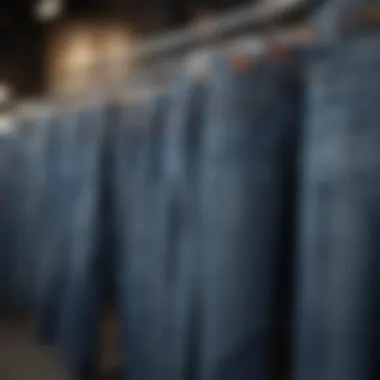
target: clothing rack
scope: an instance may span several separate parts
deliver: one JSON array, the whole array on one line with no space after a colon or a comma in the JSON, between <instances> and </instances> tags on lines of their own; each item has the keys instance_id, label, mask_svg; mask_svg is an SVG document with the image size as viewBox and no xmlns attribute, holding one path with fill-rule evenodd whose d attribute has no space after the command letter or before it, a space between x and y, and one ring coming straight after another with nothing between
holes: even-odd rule
<instances>
[{"instance_id":1,"label":"clothing rack","mask_svg":"<svg viewBox=\"0 0 380 380\"><path fill-rule=\"evenodd\" d=\"M192 26L177 30L171 31L159 36L145 40L139 41L130 49L119 56L119 60L123 62L154 63L158 61L168 59L168 57L188 52L193 49L209 44L213 44L241 34L255 32L255 34L259 34L268 29L278 26L279 22L291 19L292 24L301 21L305 22L305 13L308 14L316 7L327 0L262 0L257 3L240 7L236 10L227 12L221 15L199 22ZM107 64L107 61L101 61L94 66L94 70Z\"/></svg>"},{"instance_id":2,"label":"clothing rack","mask_svg":"<svg viewBox=\"0 0 380 380\"><path fill-rule=\"evenodd\" d=\"M98 74L109 67L114 63L130 65L133 75L143 72L152 67L160 67L157 72L168 71L163 67L172 66L172 61L176 62L180 56L205 46L213 46L238 36L246 34L258 39L267 39L271 41L297 41L304 38L304 29L290 28L300 21L305 22L305 15L309 14L326 0L262 0L257 3L240 7L235 10L185 28L168 32L160 36L136 42L133 46L125 51L116 59L99 61L85 69L78 69L78 74L89 75L89 78L93 78L92 82L98 82ZM291 19L290 23L279 25L279 23ZM91 99L98 97L90 92ZM98 87L102 88L102 83Z\"/></svg>"},{"instance_id":3,"label":"clothing rack","mask_svg":"<svg viewBox=\"0 0 380 380\"><path fill-rule=\"evenodd\" d=\"M141 42L129 55L135 59L143 59L165 55L173 51L186 49L203 43L216 41L238 33L272 24L276 22L281 18L285 18L295 12L299 12L303 8L320 3L322 1L308 0L263 0L256 4L242 7L233 12L229 12L225 14L197 24L182 31L176 31L165 34L157 38L150 39L146 42Z\"/></svg>"}]
</instances>

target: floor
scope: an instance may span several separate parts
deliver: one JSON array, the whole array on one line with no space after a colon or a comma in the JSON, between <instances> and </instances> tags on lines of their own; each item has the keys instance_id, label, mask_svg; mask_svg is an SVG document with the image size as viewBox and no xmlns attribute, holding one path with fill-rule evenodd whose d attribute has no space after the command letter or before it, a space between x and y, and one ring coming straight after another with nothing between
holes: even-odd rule
<instances>
[{"instance_id":1,"label":"floor","mask_svg":"<svg viewBox=\"0 0 380 380\"><path fill-rule=\"evenodd\" d=\"M0 316L0 380L73 380L68 376L62 363L60 363L58 351L56 348L43 347L38 345L33 341L33 337L31 325L29 321L13 316L2 314ZM103 331L103 347L105 347L101 365L102 380L114 380L118 379L119 350L117 346L117 332L115 318L111 316L105 321Z\"/></svg>"}]
</instances>

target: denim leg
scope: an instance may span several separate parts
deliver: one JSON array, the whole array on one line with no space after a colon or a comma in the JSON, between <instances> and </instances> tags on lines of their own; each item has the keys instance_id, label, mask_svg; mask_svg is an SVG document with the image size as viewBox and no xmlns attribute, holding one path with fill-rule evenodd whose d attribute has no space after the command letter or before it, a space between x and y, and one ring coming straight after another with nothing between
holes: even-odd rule
<instances>
[{"instance_id":1,"label":"denim leg","mask_svg":"<svg viewBox=\"0 0 380 380\"><path fill-rule=\"evenodd\" d=\"M12 202L12 184L14 179L12 163L14 155L16 140L12 130L10 132L1 136L0 143L0 152L1 156L0 171L0 213L1 217L0 236L0 303L7 307L11 306L11 298L10 300L12 282L13 268L13 256L14 258L13 250L15 226L15 217Z\"/></svg>"},{"instance_id":2,"label":"denim leg","mask_svg":"<svg viewBox=\"0 0 380 380\"><path fill-rule=\"evenodd\" d=\"M67 118L54 121L49 133L46 149L45 186L44 197L41 207L41 222L44 232L37 278L38 284L36 298L36 308L35 313L37 333L37 338L41 343L50 344L57 342L61 308L62 304L62 297L66 283L66 278L68 274L68 257L70 250L70 237L67 230L72 226L73 200L70 191L70 181L65 172L65 161L72 156L72 142L70 137L72 127Z\"/></svg>"},{"instance_id":3,"label":"denim leg","mask_svg":"<svg viewBox=\"0 0 380 380\"><path fill-rule=\"evenodd\" d=\"M164 249L161 254L161 269L160 280L162 292L160 348L159 352L160 370L157 379L189 379L194 377L198 371L199 362L200 324L200 294L198 274L199 266L198 228L199 224L198 189L198 182L200 159L200 146L202 139L204 109L207 93L207 85L193 83L192 80L183 76L175 84L171 98L167 124L165 128L163 154L163 171L161 199Z\"/></svg>"},{"instance_id":4,"label":"denim leg","mask_svg":"<svg viewBox=\"0 0 380 380\"><path fill-rule=\"evenodd\" d=\"M18 127L18 142L19 146L18 153L18 176L17 180L18 192L14 195L18 197L15 204L18 221L18 227L16 232L17 238L15 248L15 256L16 264L15 268L14 287L15 306L21 311L31 310L34 295L33 288L36 260L33 256L37 254L31 239L33 235L32 229L36 224L36 206L40 197L39 192L41 188L41 174L42 170L41 161L42 146L44 141L45 129L41 120L22 120Z\"/></svg>"},{"instance_id":5,"label":"denim leg","mask_svg":"<svg viewBox=\"0 0 380 380\"><path fill-rule=\"evenodd\" d=\"M160 220L162 214L157 198L160 192L161 181L162 127L165 119L166 109L166 96L159 96L151 98L146 104L127 110L127 114L121 131L125 137L124 144L119 146L125 153L124 160L118 161L119 171L117 176L124 179L118 182L126 190L120 193L119 202L123 206L121 218L124 228L124 237L119 254L120 270L119 292L123 329L123 344L125 352L125 379L148 380L157 378L158 374L157 348L159 311L159 306L161 298L161 290L159 282L160 264L159 258L162 251L162 224Z\"/></svg>"},{"instance_id":6,"label":"denim leg","mask_svg":"<svg viewBox=\"0 0 380 380\"><path fill-rule=\"evenodd\" d=\"M127 282L128 269L127 264L128 260L127 255L130 255L129 240L129 232L131 220L130 207L131 194L135 192L135 188L136 182L132 179L135 173L139 149L139 145L135 135L131 133L133 124L144 109L137 112L136 108L125 106L121 109L114 142L114 176L115 234L115 285L115 304L120 316L120 327L122 347L122 362L123 378L126 377L129 353L129 341L127 332L128 328L127 324L128 318L128 302L130 302L128 295Z\"/></svg>"},{"instance_id":7,"label":"denim leg","mask_svg":"<svg viewBox=\"0 0 380 380\"><path fill-rule=\"evenodd\" d=\"M276 340L278 332L276 313L283 289L279 289L278 276L283 277L281 266L291 252L282 240L290 215L286 211L294 163L294 146L298 131L297 98L295 89L298 85L286 65L269 60L252 58L250 64L234 68L226 57L217 57L210 69L210 100L208 105L202 158L201 207L202 238L201 243L202 299L203 309L201 366L200 379L208 380L237 379L268 379L274 373ZM283 283L282 288L289 287L290 283Z\"/></svg>"},{"instance_id":8,"label":"denim leg","mask_svg":"<svg viewBox=\"0 0 380 380\"><path fill-rule=\"evenodd\" d=\"M14 142L10 156L8 172L8 190L7 205L9 221L8 223L9 229L9 235L7 239L10 254L9 261L10 268L8 275L8 290L7 292L8 306L14 310L20 308L20 291L19 280L20 264L22 256L22 251L20 241L23 211L22 209L23 205L22 200L23 178L25 170L25 163L23 159L22 139L20 137L18 130L18 124L15 125Z\"/></svg>"},{"instance_id":9,"label":"denim leg","mask_svg":"<svg viewBox=\"0 0 380 380\"><path fill-rule=\"evenodd\" d=\"M64 359L67 363L71 372L79 379L95 379L98 359L102 293L102 271L104 267L102 263L103 256L100 250L101 246L99 237L101 236L99 216L100 194L100 169L102 154L103 134L106 121L106 114L104 108L80 111L76 116L76 126L72 137L73 145L71 162L66 168L66 174L71 180L72 207L71 223L68 234L71 245L67 253L68 265L67 284L64 289L60 314L61 321L60 325L59 342L61 346Z\"/></svg>"},{"instance_id":10,"label":"denim leg","mask_svg":"<svg viewBox=\"0 0 380 380\"><path fill-rule=\"evenodd\" d=\"M12 262L13 260L13 272L11 290L13 307L18 310L23 309L22 294L22 272L23 258L25 251L24 236L25 225L24 220L26 197L25 191L27 187L28 180L27 175L28 172L27 167L26 151L27 141L26 137L21 134L19 129L21 125L17 124L17 146L14 158L14 163L15 174L13 184L12 204L14 208L15 224L13 247L14 252Z\"/></svg>"},{"instance_id":11,"label":"denim leg","mask_svg":"<svg viewBox=\"0 0 380 380\"><path fill-rule=\"evenodd\" d=\"M25 257L24 268L22 272L23 278L23 285L25 289L25 296L28 304L32 312L36 309L36 300L38 273L38 268L41 257L41 251L44 239L46 238L42 217L42 208L45 196L46 182L45 170L46 166L46 150L49 131L52 126L52 118L48 115L43 115L36 122L36 128L33 138L30 142L30 146L28 150L28 157L30 174L27 192L28 190L25 214Z\"/></svg>"},{"instance_id":12,"label":"denim leg","mask_svg":"<svg viewBox=\"0 0 380 380\"><path fill-rule=\"evenodd\" d=\"M377 242L375 234L379 218L378 212L379 200L378 192L379 160L378 146L380 137L377 126L379 115L378 99L380 92L380 83L377 76L380 59L379 38L352 41L326 48L329 52L321 59L312 61L309 67L308 100L303 163L303 190L301 208L298 283L299 292L297 324L296 368L295 379L300 380L306 379L363 380L377 379L379 375L379 365L373 354L379 347L379 329L376 322L379 311Z\"/></svg>"}]
</instances>

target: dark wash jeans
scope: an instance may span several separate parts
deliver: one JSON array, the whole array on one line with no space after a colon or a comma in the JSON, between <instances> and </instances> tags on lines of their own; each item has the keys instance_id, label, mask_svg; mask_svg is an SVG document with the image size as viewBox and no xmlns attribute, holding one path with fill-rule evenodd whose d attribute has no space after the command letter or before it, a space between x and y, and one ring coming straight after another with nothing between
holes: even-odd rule
<instances>
[{"instance_id":1,"label":"dark wash jeans","mask_svg":"<svg viewBox=\"0 0 380 380\"><path fill-rule=\"evenodd\" d=\"M365 35L369 32L375 31L378 27L376 23L365 20L363 16L376 14L376 9L379 5L379 0L333 0L321 2L321 6L311 15L311 24L316 37L319 42L329 43L333 41L345 40L348 38L354 38Z\"/></svg>"},{"instance_id":2,"label":"dark wash jeans","mask_svg":"<svg viewBox=\"0 0 380 380\"><path fill-rule=\"evenodd\" d=\"M69 231L72 227L73 219L73 213L77 206L73 198L76 192L73 185L78 179L73 174L73 166L78 164L73 162L74 154L75 131L78 127L75 114L66 114L54 120L49 132L46 150L44 198L41 207L41 214L40 219L44 238L41 246L40 261L38 266L35 317L38 342L45 344L53 344L58 342L58 337L64 290L67 285L67 279L69 270L68 266L72 237Z\"/></svg>"},{"instance_id":3,"label":"dark wash jeans","mask_svg":"<svg viewBox=\"0 0 380 380\"><path fill-rule=\"evenodd\" d=\"M159 203L159 194L161 190L161 176L162 130L167 108L166 95L153 96L135 107L127 105L119 133L117 148L116 173L117 207L118 217L121 227L117 231L123 235L118 241L119 245L117 272L118 284L117 296L119 300L117 304L121 313L124 377L130 379L157 379L158 368L157 353L157 344L160 318L159 311L161 289L159 279L161 264L160 260L163 247L162 240L162 210Z\"/></svg>"},{"instance_id":4,"label":"dark wash jeans","mask_svg":"<svg viewBox=\"0 0 380 380\"><path fill-rule=\"evenodd\" d=\"M0 162L0 240L0 303L9 308L12 304L11 299L12 291L14 266L15 264L13 251L15 240L15 235L16 221L13 201L14 187L13 163L17 140L14 132L10 131L1 135L0 142L0 153L1 157Z\"/></svg>"},{"instance_id":5,"label":"dark wash jeans","mask_svg":"<svg viewBox=\"0 0 380 380\"><path fill-rule=\"evenodd\" d=\"M291 282L289 270L291 257L291 249L292 199L297 141L299 126L300 96L298 80L286 64L261 57L252 57L251 65L244 64L242 72L230 65L228 57L216 57L210 69L210 98L207 106L201 170L200 199L201 227L200 254L201 322L200 326L201 336L200 370L197 378L204 380L260 379L264 380L272 378L277 362L277 349L288 335L289 326L283 323L289 315L290 303L283 305L282 297L290 301Z\"/></svg>"},{"instance_id":6,"label":"dark wash jeans","mask_svg":"<svg viewBox=\"0 0 380 380\"><path fill-rule=\"evenodd\" d=\"M199 258L199 192L200 156L205 115L204 111L208 93L207 81L198 83L183 73L176 79L170 99L168 118L165 126L163 141L162 191L161 195L163 234L163 250L160 257L160 283L162 295L159 349L158 358L160 365L157 379L192 379L199 371L200 317Z\"/></svg>"},{"instance_id":7,"label":"dark wash jeans","mask_svg":"<svg viewBox=\"0 0 380 380\"><path fill-rule=\"evenodd\" d=\"M39 226L40 207L44 189L44 172L46 139L50 118L42 117L38 119L18 121L16 133L16 150L13 162L15 172L10 180L15 187L12 197L13 211L16 222L13 233L14 242L12 250L13 261L12 286L14 305L19 311L30 311L34 308L36 289L37 264L39 259L41 237Z\"/></svg>"},{"instance_id":8,"label":"dark wash jeans","mask_svg":"<svg viewBox=\"0 0 380 380\"><path fill-rule=\"evenodd\" d=\"M298 266L297 338L295 380L367 380L379 378L380 370L377 355L380 343L379 312L379 277L378 232L380 216L379 180L380 170L379 151L380 133L378 129L380 84L379 74L380 52L380 37L355 39L338 45L323 46L324 54L311 60L308 65L307 117L305 127L302 184L301 217L299 227L300 240Z\"/></svg>"},{"instance_id":9,"label":"dark wash jeans","mask_svg":"<svg viewBox=\"0 0 380 380\"><path fill-rule=\"evenodd\" d=\"M67 272L65 276L65 283L61 293L60 320L58 328L58 341L61 347L64 360L68 363L69 369L73 375L80 379L94 378L97 365L97 352L99 348L98 339L102 297L101 288L103 284L102 280L103 262L103 251L100 215L101 199L101 175L100 171L102 162L104 131L107 119L107 114L103 106L80 111L76 118L76 124L71 137L72 147L70 161L66 163L66 175L71 181L67 184L71 202L71 214L67 232L69 244L66 253L63 257L66 261Z\"/></svg>"},{"instance_id":10,"label":"dark wash jeans","mask_svg":"<svg viewBox=\"0 0 380 380\"><path fill-rule=\"evenodd\" d=\"M187 378L195 355L192 342L196 322L194 315L195 278L194 267L197 255L193 231L196 221L193 214L195 177L200 173L197 167L201 128L201 120L203 104L202 88L194 85L184 77L180 77L175 83L173 92L168 95L164 94L152 98L145 107L127 110L125 125L120 131L117 165L117 189L125 187L125 191L118 191L120 203L119 210L120 219L126 227L121 244L120 258L123 263L119 266L122 273L120 287L122 319L125 330L125 377L129 379L176 379ZM125 161L120 162L124 152Z\"/></svg>"},{"instance_id":11,"label":"dark wash jeans","mask_svg":"<svg viewBox=\"0 0 380 380\"><path fill-rule=\"evenodd\" d=\"M141 339L135 339L129 330L129 324L133 325L133 321L129 318L129 312L133 307L134 302L144 302L144 298L141 299L140 293L131 293L128 287L129 263L132 252L130 241L130 232L132 220L132 210L137 192L136 174L138 170L141 152L141 135L147 109L146 102L138 105L124 105L120 115L114 146L115 158L114 165L114 189L116 250L115 269L116 292L115 297L116 308L119 312L121 324L120 329L123 354L122 356L123 378L134 371L133 366L137 364L132 353L139 351ZM135 331L137 337L140 329ZM145 370L150 370L148 365Z\"/></svg>"}]
</instances>

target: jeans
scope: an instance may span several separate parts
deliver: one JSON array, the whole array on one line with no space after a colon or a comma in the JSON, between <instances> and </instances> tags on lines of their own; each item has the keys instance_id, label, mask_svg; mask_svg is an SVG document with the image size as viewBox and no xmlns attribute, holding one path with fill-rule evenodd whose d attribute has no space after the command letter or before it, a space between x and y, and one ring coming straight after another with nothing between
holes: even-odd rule
<instances>
[{"instance_id":1,"label":"jeans","mask_svg":"<svg viewBox=\"0 0 380 380\"><path fill-rule=\"evenodd\" d=\"M16 137L12 131L1 136L0 141L0 152L1 156L0 165L0 216L1 214L0 224L0 303L7 307L11 306L11 293L15 263L14 258L15 229L16 225L15 212L12 200L14 179L13 168L14 155L16 148Z\"/></svg>"},{"instance_id":2,"label":"jeans","mask_svg":"<svg viewBox=\"0 0 380 380\"><path fill-rule=\"evenodd\" d=\"M120 135L117 151L119 157L116 177L118 185L117 208L120 222L123 227L119 230L123 237L120 241L117 270L119 307L123 329L123 342L125 379L153 379L157 377L159 362L157 358L157 345L159 330L161 296L160 277L161 258L163 248L162 235L162 209L159 199L162 189L161 180L162 130L167 107L166 95L158 95L135 107L127 107L123 124L119 131Z\"/></svg>"},{"instance_id":3,"label":"jeans","mask_svg":"<svg viewBox=\"0 0 380 380\"><path fill-rule=\"evenodd\" d=\"M311 17L311 23L318 41L328 42L365 35L376 28L375 24L371 25L367 22L362 20L363 11L371 14L375 12L371 7L378 6L378 0L334 0L332 1L325 1L314 13Z\"/></svg>"},{"instance_id":4,"label":"jeans","mask_svg":"<svg viewBox=\"0 0 380 380\"><path fill-rule=\"evenodd\" d=\"M289 316L291 284L291 246L293 210L292 195L294 191L295 165L299 127L300 95L298 79L291 72L287 64L268 59L249 57L241 67L234 68L227 57L216 57L210 69L210 97L207 111L202 159L200 213L201 241L200 285L201 289L201 346L199 378L203 380L252 379L270 379L275 369L279 354L276 350L289 335L290 326L285 322ZM281 302L284 296L288 302Z\"/></svg>"},{"instance_id":5,"label":"jeans","mask_svg":"<svg viewBox=\"0 0 380 380\"><path fill-rule=\"evenodd\" d=\"M300 238L298 268L297 337L295 379L300 380L340 380L375 379L379 377L380 369L375 353L379 350L380 330L378 326L379 310L379 285L378 276L379 264L376 232L379 220L379 186L377 178L380 172L378 147L380 136L378 129L379 109L377 102L380 92L378 73L380 58L379 38L363 38L336 45L325 46L325 55L310 61L308 69L309 75L303 161L301 211L299 229Z\"/></svg>"},{"instance_id":6,"label":"jeans","mask_svg":"<svg viewBox=\"0 0 380 380\"><path fill-rule=\"evenodd\" d=\"M77 206L74 202L73 196L75 192L73 184L76 179L71 173L73 165L77 165L74 161L74 133L77 128L74 116L66 115L60 119L54 119L48 136L46 151L44 197L40 219L44 235L38 270L35 317L36 321L37 337L40 343L49 344L57 343L60 321L60 313L62 306L64 290L67 285L67 280L69 269L68 265L72 238L69 231L72 226L73 212Z\"/></svg>"},{"instance_id":7,"label":"jeans","mask_svg":"<svg viewBox=\"0 0 380 380\"><path fill-rule=\"evenodd\" d=\"M207 82L197 83L184 75L176 80L170 99L168 118L164 133L162 179L162 198L163 249L157 267L161 264L160 283L162 295L159 349L159 360L160 366L157 379L191 379L199 372L200 338L200 299L199 276L200 251L199 230L200 219L199 210L199 180L201 159L200 155L208 90Z\"/></svg>"},{"instance_id":8,"label":"jeans","mask_svg":"<svg viewBox=\"0 0 380 380\"><path fill-rule=\"evenodd\" d=\"M15 189L13 204L16 220L13 251L14 261L13 272L13 283L14 305L20 310L29 310L34 307L36 287L37 263L39 259L40 245L42 237L39 219L44 186L44 167L46 139L49 122L49 118L41 118L34 120L23 120L19 123L16 136L17 153L14 158L15 172Z\"/></svg>"},{"instance_id":9,"label":"jeans","mask_svg":"<svg viewBox=\"0 0 380 380\"><path fill-rule=\"evenodd\" d=\"M71 198L72 213L68 233L70 245L67 255L68 272L66 278L67 283L63 290L61 312L61 322L59 328L59 341L63 355L73 375L80 379L94 378L95 374L97 359L96 355L99 348L99 335L102 295L101 291L103 266L103 259L106 254L103 250L100 215L101 200L100 196L101 180L100 171L102 159L104 135L107 119L104 107L80 111L76 116L76 127L73 131L72 139L71 164L68 165L66 174L71 180L69 191Z\"/></svg>"}]
</instances>

